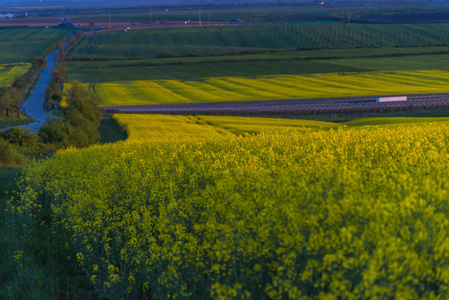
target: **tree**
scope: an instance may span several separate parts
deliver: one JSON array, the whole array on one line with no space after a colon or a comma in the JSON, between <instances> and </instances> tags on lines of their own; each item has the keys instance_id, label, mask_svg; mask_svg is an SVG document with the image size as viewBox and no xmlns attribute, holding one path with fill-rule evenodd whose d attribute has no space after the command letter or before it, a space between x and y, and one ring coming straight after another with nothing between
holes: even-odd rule
<instances>
[{"instance_id":1,"label":"tree","mask_svg":"<svg viewBox=\"0 0 449 300\"><path fill-rule=\"evenodd\" d=\"M40 57L36 57L31 60L32 65L32 69L35 69L36 70L44 66L45 65L45 61L44 58Z\"/></svg>"},{"instance_id":2,"label":"tree","mask_svg":"<svg viewBox=\"0 0 449 300\"><path fill-rule=\"evenodd\" d=\"M62 119L49 119L45 124L41 126L38 134L42 142L48 144L53 144L64 147L70 145L69 138L69 134L71 130L70 126L68 124L64 123Z\"/></svg>"},{"instance_id":3,"label":"tree","mask_svg":"<svg viewBox=\"0 0 449 300\"><path fill-rule=\"evenodd\" d=\"M0 107L6 111L6 117L9 117L9 113L12 108L16 108L17 110L17 118L20 118L20 107L22 100L21 94L18 90L14 88L10 88L4 93L0 99Z\"/></svg>"},{"instance_id":4,"label":"tree","mask_svg":"<svg viewBox=\"0 0 449 300\"><path fill-rule=\"evenodd\" d=\"M100 137L98 129L102 117L97 106L100 104L99 98L81 83L76 80L65 93L67 104L68 106L64 113L63 119L51 120L41 127L39 135L44 143L52 143L63 147L70 146L83 147L96 142Z\"/></svg>"},{"instance_id":5,"label":"tree","mask_svg":"<svg viewBox=\"0 0 449 300\"><path fill-rule=\"evenodd\" d=\"M68 106L66 113L66 120L74 129L71 139L76 146L83 146L94 143L100 137L98 130L102 116L98 108L100 101L97 95L93 93L80 82L78 81L74 81L66 93L66 99Z\"/></svg>"},{"instance_id":6,"label":"tree","mask_svg":"<svg viewBox=\"0 0 449 300\"><path fill-rule=\"evenodd\" d=\"M20 118L20 106L22 102L22 96L19 90L14 88L11 88L9 91L9 95L11 103L12 103L13 107L15 107L17 111L17 118Z\"/></svg>"},{"instance_id":7,"label":"tree","mask_svg":"<svg viewBox=\"0 0 449 300\"><path fill-rule=\"evenodd\" d=\"M8 94L9 93L4 93L0 99L0 107L6 112L6 116L7 118L9 117L9 113L12 107L11 99L10 98Z\"/></svg>"},{"instance_id":8,"label":"tree","mask_svg":"<svg viewBox=\"0 0 449 300\"><path fill-rule=\"evenodd\" d=\"M32 133L30 129L23 129L19 127L15 127L9 129L2 132L0 132L0 138L6 141L11 144L21 146L29 147L33 147L36 143L36 136Z\"/></svg>"}]
</instances>

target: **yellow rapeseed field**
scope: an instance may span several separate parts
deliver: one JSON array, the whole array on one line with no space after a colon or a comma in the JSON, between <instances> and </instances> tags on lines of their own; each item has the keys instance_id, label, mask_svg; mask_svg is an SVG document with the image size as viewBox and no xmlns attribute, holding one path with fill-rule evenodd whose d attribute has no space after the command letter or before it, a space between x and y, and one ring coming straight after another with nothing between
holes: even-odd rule
<instances>
[{"instance_id":1,"label":"yellow rapeseed field","mask_svg":"<svg viewBox=\"0 0 449 300\"><path fill-rule=\"evenodd\" d=\"M22 75L24 74L30 69L31 65L30 63L18 63L16 64L0 65L0 88L3 87L7 87L11 86L11 85L17 77Z\"/></svg>"},{"instance_id":2,"label":"yellow rapeseed field","mask_svg":"<svg viewBox=\"0 0 449 300\"><path fill-rule=\"evenodd\" d=\"M448 92L447 80L449 76L449 71L430 70L432 71L401 71L358 73L335 73L300 75L282 75L264 76L253 78L227 77L214 77L193 81L162 80L146 81L126 81L97 83L94 87L96 92L106 105L158 104L167 103L201 102L214 101L252 100L273 99L308 98L367 95L396 94L410 94Z\"/></svg>"},{"instance_id":3,"label":"yellow rapeseed field","mask_svg":"<svg viewBox=\"0 0 449 300\"><path fill-rule=\"evenodd\" d=\"M166 138L135 138L131 129L131 141L80 149L67 149L28 168L20 182L20 197L10 202L8 209L19 226L41 226L44 222L51 226L58 243L75 253L78 262L103 297L111 298L279 299L447 299L449 294L449 127L446 123L425 123L417 125L391 128L368 126L355 129L342 126L335 129L264 131L251 135L213 133L185 139L169 128L160 128ZM173 117L173 121L183 126L188 123L180 117ZM118 120L126 121L125 115Z\"/></svg>"},{"instance_id":4,"label":"yellow rapeseed field","mask_svg":"<svg viewBox=\"0 0 449 300\"><path fill-rule=\"evenodd\" d=\"M126 128L128 136L127 142L164 140L168 139L179 138L209 137L224 136L231 134L237 135L272 131L289 130L306 130L336 128L341 126L335 123L319 121L281 119L277 118L258 118L236 117L204 116L185 116L163 115L123 114L115 114L114 117L122 126Z\"/></svg>"}]
</instances>

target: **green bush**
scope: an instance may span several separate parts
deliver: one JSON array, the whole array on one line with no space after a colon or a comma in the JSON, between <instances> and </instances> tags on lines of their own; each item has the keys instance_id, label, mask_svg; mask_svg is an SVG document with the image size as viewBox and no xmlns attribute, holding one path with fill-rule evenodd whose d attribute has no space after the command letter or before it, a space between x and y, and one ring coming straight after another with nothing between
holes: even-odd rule
<instances>
[{"instance_id":1,"label":"green bush","mask_svg":"<svg viewBox=\"0 0 449 300\"><path fill-rule=\"evenodd\" d=\"M18 152L14 146L10 144L6 141L2 139L0 139L0 167L19 166L29 163L30 160L26 157Z\"/></svg>"},{"instance_id":2,"label":"green bush","mask_svg":"<svg viewBox=\"0 0 449 300\"><path fill-rule=\"evenodd\" d=\"M71 130L71 126L65 123L60 119L53 119L50 120L40 128L38 135L42 142L48 144L54 144L62 146L68 145L68 137Z\"/></svg>"},{"instance_id":3,"label":"green bush","mask_svg":"<svg viewBox=\"0 0 449 300\"><path fill-rule=\"evenodd\" d=\"M8 130L0 133L0 137L2 138L9 143L12 144L20 146L33 146L36 144L37 140L35 134L34 136L30 129L24 129L17 127Z\"/></svg>"}]
</instances>

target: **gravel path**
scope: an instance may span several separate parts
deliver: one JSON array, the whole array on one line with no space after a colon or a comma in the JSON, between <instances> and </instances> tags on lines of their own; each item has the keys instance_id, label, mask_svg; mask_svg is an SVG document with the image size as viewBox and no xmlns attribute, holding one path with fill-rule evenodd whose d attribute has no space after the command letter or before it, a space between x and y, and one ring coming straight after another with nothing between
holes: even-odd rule
<instances>
[{"instance_id":1,"label":"gravel path","mask_svg":"<svg viewBox=\"0 0 449 300\"><path fill-rule=\"evenodd\" d=\"M56 64L54 58L59 51L55 51L46 57L47 62L47 66L42 72L40 77L29 98L22 104L21 109L27 116L35 120L37 122L22 126L22 128L28 128L37 132L45 122L48 115L43 108L45 100L45 95L46 89L50 83L51 75L52 70L55 68Z\"/></svg>"}]
</instances>

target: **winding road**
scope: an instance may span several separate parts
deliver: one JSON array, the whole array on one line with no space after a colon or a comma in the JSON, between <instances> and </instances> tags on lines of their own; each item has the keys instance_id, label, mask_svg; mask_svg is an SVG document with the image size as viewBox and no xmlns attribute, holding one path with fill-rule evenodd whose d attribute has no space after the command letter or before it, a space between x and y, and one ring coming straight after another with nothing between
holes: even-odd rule
<instances>
[{"instance_id":1,"label":"winding road","mask_svg":"<svg viewBox=\"0 0 449 300\"><path fill-rule=\"evenodd\" d=\"M34 131L38 131L40 128L46 121L48 113L44 111L45 93L48 86L50 82L52 70L55 68L56 64L54 57L58 54L58 49L46 57L47 65L45 69L41 73L40 77L31 94L27 100L22 104L21 108L22 112L26 114L30 118L34 119L36 122L26 125L22 126L22 128L28 128Z\"/></svg>"}]
</instances>

